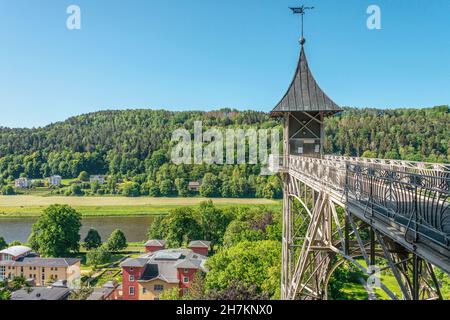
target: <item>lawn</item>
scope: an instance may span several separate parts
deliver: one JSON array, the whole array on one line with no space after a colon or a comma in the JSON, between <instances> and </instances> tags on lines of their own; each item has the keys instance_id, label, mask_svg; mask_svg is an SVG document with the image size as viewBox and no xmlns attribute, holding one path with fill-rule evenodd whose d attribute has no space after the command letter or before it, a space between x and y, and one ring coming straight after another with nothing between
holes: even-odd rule
<instances>
[{"instance_id":1,"label":"lawn","mask_svg":"<svg viewBox=\"0 0 450 320\"><path fill-rule=\"evenodd\" d=\"M69 197L59 196L45 197L33 195L18 195L16 196L0 196L0 217L28 217L39 216L44 208L53 204L66 204L72 206L84 216L134 216L167 214L171 210L181 207L197 207L199 203L208 199L199 197L185 198L157 198L143 197L133 198L104 196L106 197ZM212 200L217 207L260 205L264 205L274 209L281 209L281 201L276 201L264 199L232 199L218 198Z\"/></svg>"}]
</instances>

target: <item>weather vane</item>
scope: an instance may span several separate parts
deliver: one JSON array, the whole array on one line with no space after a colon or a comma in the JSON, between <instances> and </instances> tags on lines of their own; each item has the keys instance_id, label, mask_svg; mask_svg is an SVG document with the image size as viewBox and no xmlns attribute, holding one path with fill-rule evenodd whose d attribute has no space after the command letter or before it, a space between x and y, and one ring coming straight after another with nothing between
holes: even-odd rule
<instances>
[{"instance_id":1,"label":"weather vane","mask_svg":"<svg viewBox=\"0 0 450 320\"><path fill-rule=\"evenodd\" d=\"M306 12L306 10L311 10L315 8L313 7L307 7L304 5L300 6L302 7L290 7L294 14L299 14L301 15L302 31L301 39L300 41L301 45L304 45L306 41L304 37L304 16Z\"/></svg>"}]
</instances>

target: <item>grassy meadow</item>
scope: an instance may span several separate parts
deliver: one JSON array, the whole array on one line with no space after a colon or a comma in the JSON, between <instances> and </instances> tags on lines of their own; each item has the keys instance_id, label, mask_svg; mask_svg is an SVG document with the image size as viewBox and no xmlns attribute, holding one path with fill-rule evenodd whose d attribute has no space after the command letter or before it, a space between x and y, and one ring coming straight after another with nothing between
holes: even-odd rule
<instances>
[{"instance_id":1,"label":"grassy meadow","mask_svg":"<svg viewBox=\"0 0 450 320\"><path fill-rule=\"evenodd\" d=\"M16 196L0 196L0 218L25 217L30 217L39 216L43 209L53 204L64 204L72 206L84 216L130 216L159 215L166 214L171 210L181 207L194 207L198 206L200 202L208 200L207 198L194 197L192 198L159 198L141 197L135 198L106 196L100 197L75 197L53 196L25 195L18 195ZM211 199L217 207L263 205L273 209L281 209L281 201L276 201L264 199L232 199L219 198L215 199Z\"/></svg>"}]
</instances>

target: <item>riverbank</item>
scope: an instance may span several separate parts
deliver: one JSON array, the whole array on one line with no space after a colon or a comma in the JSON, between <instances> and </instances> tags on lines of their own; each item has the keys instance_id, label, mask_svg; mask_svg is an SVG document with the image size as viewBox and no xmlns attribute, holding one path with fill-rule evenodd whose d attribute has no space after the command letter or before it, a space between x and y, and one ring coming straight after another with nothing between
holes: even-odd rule
<instances>
[{"instance_id":1,"label":"riverbank","mask_svg":"<svg viewBox=\"0 0 450 320\"><path fill-rule=\"evenodd\" d=\"M0 218L8 218L35 217L39 216L46 207L53 204L63 204L70 205L78 211L85 217L102 217L125 216L150 216L163 215L174 209L182 207L194 207L198 206L200 202L208 200L207 198L159 198L141 197L137 198L117 197L68 197L58 196L48 197L24 195L16 196L0 196ZM239 206L243 207L257 205L263 205L273 209L281 209L281 201L277 201L265 199L239 199L217 198L212 200L217 207L221 208L231 206Z\"/></svg>"}]
</instances>

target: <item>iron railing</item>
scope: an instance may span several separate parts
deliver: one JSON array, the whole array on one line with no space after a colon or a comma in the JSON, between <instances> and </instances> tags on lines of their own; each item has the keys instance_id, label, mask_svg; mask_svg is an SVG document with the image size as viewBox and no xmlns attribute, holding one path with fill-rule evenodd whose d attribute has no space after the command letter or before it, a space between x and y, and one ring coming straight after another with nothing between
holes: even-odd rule
<instances>
[{"instance_id":1,"label":"iron railing","mask_svg":"<svg viewBox=\"0 0 450 320\"><path fill-rule=\"evenodd\" d=\"M308 179L320 187L340 195L363 209L368 218L378 218L404 231L405 237L408 241L415 243L422 239L426 239L446 248L450 249L450 171L448 165L436 164L427 164L415 162L407 162L395 160L366 159L331 156L327 156L322 159L297 156L276 158L271 161L278 161L283 171L298 175Z\"/></svg>"}]
</instances>

